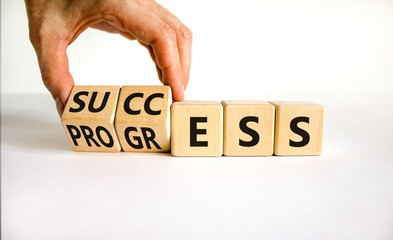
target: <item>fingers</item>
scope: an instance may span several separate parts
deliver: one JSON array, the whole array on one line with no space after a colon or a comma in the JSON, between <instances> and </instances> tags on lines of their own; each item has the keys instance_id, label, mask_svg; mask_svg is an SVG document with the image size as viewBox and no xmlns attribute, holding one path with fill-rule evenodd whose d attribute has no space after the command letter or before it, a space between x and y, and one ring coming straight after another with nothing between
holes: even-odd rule
<instances>
[{"instance_id":1,"label":"fingers","mask_svg":"<svg viewBox=\"0 0 393 240\"><path fill-rule=\"evenodd\" d=\"M144 46L148 50L151 57L155 64L158 76L161 82L162 82L162 74L161 70L158 65L157 66L156 60L153 49L152 47L143 43L139 42L142 46Z\"/></svg>"},{"instance_id":2,"label":"fingers","mask_svg":"<svg viewBox=\"0 0 393 240\"><path fill-rule=\"evenodd\" d=\"M152 50L152 55L155 56L156 62L158 66L161 70L162 76L161 78L163 83L171 86L173 94L175 100L180 101L184 100L184 78L183 73L180 62L176 40L176 35L170 27L164 23L163 24L160 30L151 37L153 37L150 42L150 45Z\"/></svg>"},{"instance_id":3,"label":"fingers","mask_svg":"<svg viewBox=\"0 0 393 240\"><path fill-rule=\"evenodd\" d=\"M179 52L177 45L177 36L175 31L166 23L154 13L147 8L140 5L133 5L130 3L117 8L115 12L116 16L112 20L118 29L123 28L143 44L150 46L152 50L152 54L155 58L157 65L161 71L162 75L162 83L169 85L172 89L174 100L182 101L184 98L183 73L180 61Z\"/></svg>"},{"instance_id":4,"label":"fingers","mask_svg":"<svg viewBox=\"0 0 393 240\"><path fill-rule=\"evenodd\" d=\"M192 38L193 38L191 30L186 27L179 19L166 9L157 3L156 3L151 6L152 11L157 15L165 22L176 32L177 38L177 43L179 54L181 64L183 73L183 82L184 88L185 90L189 81L191 63L191 58Z\"/></svg>"},{"instance_id":5,"label":"fingers","mask_svg":"<svg viewBox=\"0 0 393 240\"><path fill-rule=\"evenodd\" d=\"M179 32L180 39L182 39L180 43L178 43L179 47L179 53L181 61L183 72L184 78L183 82L184 88L185 90L187 86L189 81L191 65L191 58L192 38L192 32L183 24L181 24Z\"/></svg>"},{"instance_id":6,"label":"fingers","mask_svg":"<svg viewBox=\"0 0 393 240\"><path fill-rule=\"evenodd\" d=\"M65 109L64 108L74 84L73 78L69 72L68 58L66 53L67 43L62 41L56 40L51 39L41 43L39 46L35 46L40 68L43 81L45 85L51 94L54 99L56 103L57 110L60 117Z\"/></svg>"}]
</instances>

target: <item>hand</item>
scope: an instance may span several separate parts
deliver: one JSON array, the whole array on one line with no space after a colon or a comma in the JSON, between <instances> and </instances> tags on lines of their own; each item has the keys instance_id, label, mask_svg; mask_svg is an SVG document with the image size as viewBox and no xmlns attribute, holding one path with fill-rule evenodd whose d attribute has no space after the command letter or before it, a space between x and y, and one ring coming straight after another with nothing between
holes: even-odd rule
<instances>
[{"instance_id":1,"label":"hand","mask_svg":"<svg viewBox=\"0 0 393 240\"><path fill-rule=\"evenodd\" d=\"M161 82L168 85L172 88L174 100L180 101L184 99L184 91L188 83L190 73L192 33L179 19L153 0L25 0L29 24L30 40L36 52L43 81L55 100L60 117L74 84L72 76L69 71L68 59L66 49L86 28L92 27L114 33L118 33L131 40L136 40L148 49L151 56L156 65L158 76Z\"/></svg>"}]
</instances>

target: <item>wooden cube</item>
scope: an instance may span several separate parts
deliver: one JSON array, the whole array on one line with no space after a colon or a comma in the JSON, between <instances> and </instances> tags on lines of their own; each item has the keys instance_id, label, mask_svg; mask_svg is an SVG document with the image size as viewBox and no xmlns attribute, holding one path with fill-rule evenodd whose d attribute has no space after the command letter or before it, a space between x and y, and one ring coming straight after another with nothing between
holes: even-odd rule
<instances>
[{"instance_id":1,"label":"wooden cube","mask_svg":"<svg viewBox=\"0 0 393 240\"><path fill-rule=\"evenodd\" d=\"M120 93L115 123L117 133L123 150L131 152L166 152L170 150L170 106L172 102L172 94L169 86L123 86Z\"/></svg>"},{"instance_id":2,"label":"wooden cube","mask_svg":"<svg viewBox=\"0 0 393 240\"><path fill-rule=\"evenodd\" d=\"M171 112L172 117L171 122L171 152L173 156L222 156L223 130L223 113L222 106L219 102L213 101L185 101L172 103Z\"/></svg>"},{"instance_id":3,"label":"wooden cube","mask_svg":"<svg viewBox=\"0 0 393 240\"><path fill-rule=\"evenodd\" d=\"M116 110L120 87L118 86L74 86L72 90L62 116L62 123L68 137L75 151L119 152L121 149L114 125L115 112Z\"/></svg>"},{"instance_id":4,"label":"wooden cube","mask_svg":"<svg viewBox=\"0 0 393 240\"><path fill-rule=\"evenodd\" d=\"M223 152L225 156L269 156L273 155L274 120L274 107L273 105L263 101L235 101L222 101L224 112L224 150Z\"/></svg>"},{"instance_id":5,"label":"wooden cube","mask_svg":"<svg viewBox=\"0 0 393 240\"><path fill-rule=\"evenodd\" d=\"M320 155L322 152L322 147L324 124L324 108L323 106L307 102L273 101L275 102L270 102L276 107L275 132L275 136L274 155Z\"/></svg>"}]
</instances>

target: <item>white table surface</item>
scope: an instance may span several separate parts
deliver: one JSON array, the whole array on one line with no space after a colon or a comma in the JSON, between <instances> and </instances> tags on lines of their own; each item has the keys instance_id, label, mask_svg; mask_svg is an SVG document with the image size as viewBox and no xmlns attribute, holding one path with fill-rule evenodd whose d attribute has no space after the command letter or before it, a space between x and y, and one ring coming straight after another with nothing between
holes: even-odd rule
<instances>
[{"instance_id":1,"label":"white table surface","mask_svg":"<svg viewBox=\"0 0 393 240\"><path fill-rule=\"evenodd\" d=\"M95 239L330 239L393 239L393 97L385 97L382 101L370 100L348 104L326 103L326 119L324 153L317 157L242 157L188 158L172 157L168 154L124 153L77 153L72 150L49 95L3 95L1 117L2 239Z\"/></svg>"}]
</instances>

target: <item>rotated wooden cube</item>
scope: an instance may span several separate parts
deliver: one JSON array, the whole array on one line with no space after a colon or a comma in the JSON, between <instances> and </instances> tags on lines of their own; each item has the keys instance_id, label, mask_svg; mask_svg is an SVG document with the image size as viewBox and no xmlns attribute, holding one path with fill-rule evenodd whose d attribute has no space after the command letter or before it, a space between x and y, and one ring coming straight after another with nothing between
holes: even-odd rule
<instances>
[{"instance_id":1,"label":"rotated wooden cube","mask_svg":"<svg viewBox=\"0 0 393 240\"><path fill-rule=\"evenodd\" d=\"M274 122L274 114L275 110L273 105L263 101L235 101L222 101L224 112L224 137L223 152L225 156L266 156L273 155Z\"/></svg>"},{"instance_id":2,"label":"rotated wooden cube","mask_svg":"<svg viewBox=\"0 0 393 240\"><path fill-rule=\"evenodd\" d=\"M223 113L222 106L219 102L213 101L183 101L183 102L174 102L171 107L171 152L173 156L222 156L223 129Z\"/></svg>"},{"instance_id":3,"label":"rotated wooden cube","mask_svg":"<svg viewBox=\"0 0 393 240\"><path fill-rule=\"evenodd\" d=\"M324 107L313 103L307 102L273 101L272 103L275 107L276 111L275 128L275 136L274 155L320 155L322 152L322 148L324 124Z\"/></svg>"},{"instance_id":4,"label":"rotated wooden cube","mask_svg":"<svg viewBox=\"0 0 393 240\"><path fill-rule=\"evenodd\" d=\"M68 137L75 151L104 152L119 152L121 149L114 125L115 112L116 110L120 87L118 86L74 86L72 90L62 116L62 123Z\"/></svg>"},{"instance_id":5,"label":"rotated wooden cube","mask_svg":"<svg viewBox=\"0 0 393 240\"><path fill-rule=\"evenodd\" d=\"M121 90L116 114L115 127L123 150L129 152L166 152L170 150L170 106L172 102L172 94L169 86L123 86Z\"/></svg>"}]
</instances>

